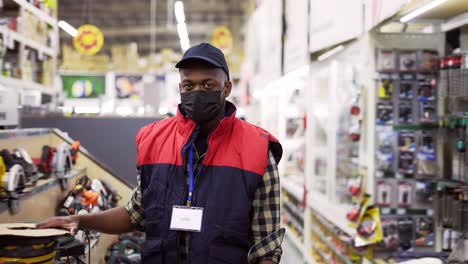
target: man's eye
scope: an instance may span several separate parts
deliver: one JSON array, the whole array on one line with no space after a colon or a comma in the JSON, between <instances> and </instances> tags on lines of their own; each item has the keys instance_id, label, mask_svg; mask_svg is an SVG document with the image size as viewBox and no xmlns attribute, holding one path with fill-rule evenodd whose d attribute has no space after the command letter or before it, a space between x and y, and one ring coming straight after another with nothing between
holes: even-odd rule
<instances>
[{"instance_id":1,"label":"man's eye","mask_svg":"<svg viewBox=\"0 0 468 264\"><path fill-rule=\"evenodd\" d=\"M213 88L213 84L209 83L205 83L204 86L206 89L212 89Z\"/></svg>"},{"instance_id":2,"label":"man's eye","mask_svg":"<svg viewBox=\"0 0 468 264\"><path fill-rule=\"evenodd\" d=\"M194 86L191 84L184 84L183 87L185 89L190 89Z\"/></svg>"}]
</instances>

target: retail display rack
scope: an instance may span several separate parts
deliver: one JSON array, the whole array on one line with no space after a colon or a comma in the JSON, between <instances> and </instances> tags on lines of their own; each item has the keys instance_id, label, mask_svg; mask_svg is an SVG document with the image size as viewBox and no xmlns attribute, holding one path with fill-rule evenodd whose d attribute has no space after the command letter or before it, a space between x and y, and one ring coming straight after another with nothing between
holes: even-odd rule
<instances>
[{"instance_id":1,"label":"retail display rack","mask_svg":"<svg viewBox=\"0 0 468 264\"><path fill-rule=\"evenodd\" d=\"M57 70L57 60L59 45L59 30L56 18L57 14L57 1L41 1L9 0L3 2L1 9L0 26L0 96L7 102L20 102L19 105L26 105L36 107L41 107L54 104L57 90L54 84ZM1 112L5 112L8 117L1 125L14 125L17 121L16 114L7 109L14 109L19 106L15 103L10 103L6 110L0 109Z\"/></svg>"},{"instance_id":2,"label":"retail display rack","mask_svg":"<svg viewBox=\"0 0 468 264\"><path fill-rule=\"evenodd\" d=\"M13 223L38 222L53 216L86 213L109 209L126 202L130 198L131 188L128 184L116 177L114 173L92 156L86 149L60 130L47 128L29 129L0 130L0 144L3 148L0 152L0 223ZM91 263L96 263L104 259L108 249L116 240L112 236L90 232L86 233L80 231L74 239L69 238L59 242L57 250L58 256L84 260L91 258Z\"/></svg>"},{"instance_id":3,"label":"retail display rack","mask_svg":"<svg viewBox=\"0 0 468 264\"><path fill-rule=\"evenodd\" d=\"M465 31L460 31L461 48L447 54L446 42L450 41L444 29L449 22L455 19L448 13L433 11L442 17L438 20L422 20L404 27L397 27L399 16L373 28L353 40L335 45L342 51L325 59L312 61L303 74L290 73L269 84L259 100L262 115L262 125L276 134L286 147L284 159L280 165L282 202L282 216L287 238L302 252L304 263L383 263L429 257L462 263L468 259L468 253L464 250L468 236L466 209L468 160L466 153L468 118L468 92L467 55L464 51L466 35ZM287 137L288 119L296 114L298 108L307 115L303 137ZM308 86L301 93L304 101L291 101L289 96L296 85ZM306 146L301 170L292 154L297 146Z\"/></svg>"}]
</instances>

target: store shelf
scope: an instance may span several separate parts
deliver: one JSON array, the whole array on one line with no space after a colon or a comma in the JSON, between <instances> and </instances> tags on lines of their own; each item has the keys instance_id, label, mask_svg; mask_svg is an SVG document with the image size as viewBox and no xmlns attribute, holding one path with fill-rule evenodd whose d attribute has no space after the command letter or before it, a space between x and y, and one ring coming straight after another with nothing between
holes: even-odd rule
<instances>
[{"instance_id":1,"label":"store shelf","mask_svg":"<svg viewBox=\"0 0 468 264\"><path fill-rule=\"evenodd\" d=\"M57 20L54 18L50 16L43 11L39 9L25 0L14 0L16 3L26 10L30 12L36 16L41 20L45 22L54 27L57 27Z\"/></svg>"},{"instance_id":2,"label":"store shelf","mask_svg":"<svg viewBox=\"0 0 468 264\"><path fill-rule=\"evenodd\" d=\"M20 90L35 90L45 94L53 95L55 91L54 90L53 88L49 87L30 81L23 80L15 78L7 77L0 76L0 84L2 84L8 87L13 87Z\"/></svg>"},{"instance_id":3,"label":"store shelf","mask_svg":"<svg viewBox=\"0 0 468 264\"><path fill-rule=\"evenodd\" d=\"M328 263L333 263L333 262L330 256L328 255L319 248L313 244L311 246L313 250L319 254L322 258L323 259Z\"/></svg>"},{"instance_id":4,"label":"store shelf","mask_svg":"<svg viewBox=\"0 0 468 264\"><path fill-rule=\"evenodd\" d=\"M356 230L350 227L347 219L346 215L350 210L350 206L336 204L329 202L327 198L322 194L315 191L311 191L308 196L307 205L316 212L312 213L317 213L324 217L325 219L329 221L335 226L346 234L351 237L355 237L356 233Z\"/></svg>"},{"instance_id":5,"label":"store shelf","mask_svg":"<svg viewBox=\"0 0 468 264\"><path fill-rule=\"evenodd\" d=\"M27 128L29 129L5 130L0 130L0 139L10 139L26 137L38 136L42 136L50 134L53 130L49 128Z\"/></svg>"},{"instance_id":6,"label":"store shelf","mask_svg":"<svg viewBox=\"0 0 468 264\"><path fill-rule=\"evenodd\" d=\"M37 185L35 186L29 187L24 190L24 194L17 200L20 202L23 200L33 197L33 196L48 190L49 189L55 186L60 184L60 179L52 177L48 179L41 179L39 180ZM79 170L75 170L71 172L67 175L65 177L66 179L70 179L84 175L85 175L86 171L86 169L81 169ZM6 202L0 202L0 214L8 210L8 203Z\"/></svg>"},{"instance_id":7,"label":"store shelf","mask_svg":"<svg viewBox=\"0 0 468 264\"><path fill-rule=\"evenodd\" d=\"M304 187L293 180L291 178L295 176L288 176L290 177L285 177L281 178L281 187L293 196L296 200L301 201L303 200L304 194Z\"/></svg>"},{"instance_id":8,"label":"store shelf","mask_svg":"<svg viewBox=\"0 0 468 264\"><path fill-rule=\"evenodd\" d=\"M298 237L294 235L290 227L286 225L283 225L283 228L285 228L286 232L285 232L287 237L300 252L304 252L304 245L302 241Z\"/></svg>"},{"instance_id":9,"label":"store shelf","mask_svg":"<svg viewBox=\"0 0 468 264\"><path fill-rule=\"evenodd\" d=\"M318 228L314 227L311 228L311 229L313 233L314 233L321 239L323 243L325 243L336 256L341 259L341 261L347 264L353 264L353 263L349 258L339 251L337 249L333 243L326 237L324 236Z\"/></svg>"},{"instance_id":10,"label":"store shelf","mask_svg":"<svg viewBox=\"0 0 468 264\"><path fill-rule=\"evenodd\" d=\"M11 30L5 26L1 26L0 28L0 32L4 37L7 41L4 41L8 44L10 39L17 42L29 47L39 52L48 56L52 57L56 56L55 50L50 47L40 44L26 37L19 33L12 30Z\"/></svg>"}]
</instances>

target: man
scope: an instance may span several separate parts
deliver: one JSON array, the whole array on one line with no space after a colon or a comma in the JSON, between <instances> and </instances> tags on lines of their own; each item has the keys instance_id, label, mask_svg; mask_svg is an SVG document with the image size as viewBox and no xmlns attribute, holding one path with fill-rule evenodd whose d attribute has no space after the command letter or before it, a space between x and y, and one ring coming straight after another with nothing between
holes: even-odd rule
<instances>
[{"instance_id":1,"label":"man","mask_svg":"<svg viewBox=\"0 0 468 264\"><path fill-rule=\"evenodd\" d=\"M126 206L95 214L53 218L37 225L41 228L59 226L75 232L79 229L90 229L113 234L128 232L137 229L146 232L146 240L142 253L143 263L169 264L184 263L196 264L215 263L258 263L262 264L279 263L282 254L281 245L285 230L280 229L280 191L277 164L281 158L282 148L278 141L266 131L235 118L236 108L226 100L232 89L228 67L222 52L210 44L203 43L189 49L176 67L180 70L181 81L179 85L181 96L181 103L176 117L153 123L141 129L136 138L138 151L137 160L139 179L130 202Z\"/></svg>"}]
</instances>

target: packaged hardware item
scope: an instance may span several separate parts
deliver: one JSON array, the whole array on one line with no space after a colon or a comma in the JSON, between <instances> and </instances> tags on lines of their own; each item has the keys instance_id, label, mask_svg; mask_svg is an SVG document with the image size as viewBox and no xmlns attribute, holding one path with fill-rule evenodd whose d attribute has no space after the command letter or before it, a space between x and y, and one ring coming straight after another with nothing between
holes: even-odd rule
<instances>
[{"instance_id":1,"label":"packaged hardware item","mask_svg":"<svg viewBox=\"0 0 468 264\"><path fill-rule=\"evenodd\" d=\"M402 131L399 133L398 140L398 146L400 151L403 152L413 152L416 150L415 137L415 133L412 131Z\"/></svg>"},{"instance_id":2,"label":"packaged hardware item","mask_svg":"<svg viewBox=\"0 0 468 264\"><path fill-rule=\"evenodd\" d=\"M423 131L420 140L417 157L417 173L420 175L429 175L434 176L437 172L437 162L436 151L434 142L434 138L431 132Z\"/></svg>"},{"instance_id":3,"label":"packaged hardware item","mask_svg":"<svg viewBox=\"0 0 468 264\"><path fill-rule=\"evenodd\" d=\"M435 239L434 234L434 225L432 217L421 217L416 219L416 232L415 246L433 246L435 242L434 239Z\"/></svg>"},{"instance_id":4,"label":"packaged hardware item","mask_svg":"<svg viewBox=\"0 0 468 264\"><path fill-rule=\"evenodd\" d=\"M377 59L377 70L380 72L394 72L398 70L397 57L397 52L394 50L378 50Z\"/></svg>"},{"instance_id":5,"label":"packaged hardware item","mask_svg":"<svg viewBox=\"0 0 468 264\"><path fill-rule=\"evenodd\" d=\"M383 79L379 81L378 86L378 97L381 99L390 99L392 98L395 87L396 86L394 81L390 79Z\"/></svg>"},{"instance_id":6,"label":"packaged hardware item","mask_svg":"<svg viewBox=\"0 0 468 264\"><path fill-rule=\"evenodd\" d=\"M369 206L371 201L370 197L371 196L366 194L360 202L356 203L354 208L347 214L347 217L350 222L350 226L355 227L360 223L364 216Z\"/></svg>"},{"instance_id":7,"label":"packaged hardware item","mask_svg":"<svg viewBox=\"0 0 468 264\"><path fill-rule=\"evenodd\" d=\"M435 103L431 101L426 102L422 101L423 102L419 102L419 119L421 123L435 123L437 120L437 116Z\"/></svg>"},{"instance_id":8,"label":"packaged hardware item","mask_svg":"<svg viewBox=\"0 0 468 264\"><path fill-rule=\"evenodd\" d=\"M431 75L427 75L419 74L418 76L418 80L417 97L419 101L434 101L437 95L436 89L437 85L437 80L435 76Z\"/></svg>"},{"instance_id":9,"label":"packaged hardware item","mask_svg":"<svg viewBox=\"0 0 468 264\"><path fill-rule=\"evenodd\" d=\"M438 64L439 59L437 51L425 50L420 50L422 51L418 51L418 70L424 72L432 72L437 71L439 62Z\"/></svg>"},{"instance_id":10,"label":"packaged hardware item","mask_svg":"<svg viewBox=\"0 0 468 264\"><path fill-rule=\"evenodd\" d=\"M389 182L385 181L381 181L377 183L377 204L380 206L389 206L391 205L392 195L392 186Z\"/></svg>"},{"instance_id":11,"label":"packaged hardware item","mask_svg":"<svg viewBox=\"0 0 468 264\"><path fill-rule=\"evenodd\" d=\"M403 174L407 175L410 174L410 175L414 173L414 153L410 152L400 152L398 156L398 171Z\"/></svg>"},{"instance_id":12,"label":"packaged hardware item","mask_svg":"<svg viewBox=\"0 0 468 264\"><path fill-rule=\"evenodd\" d=\"M417 67L417 55L416 51L400 51L399 56L399 70L402 72L411 72L416 71Z\"/></svg>"},{"instance_id":13,"label":"packaged hardware item","mask_svg":"<svg viewBox=\"0 0 468 264\"><path fill-rule=\"evenodd\" d=\"M394 124L394 120L393 105L391 102L379 102L377 105L377 119L376 121L377 125L390 125Z\"/></svg>"},{"instance_id":14,"label":"packaged hardware item","mask_svg":"<svg viewBox=\"0 0 468 264\"><path fill-rule=\"evenodd\" d=\"M408 182L399 182L398 187L398 205L402 207L407 207L411 206L412 202L412 184Z\"/></svg>"},{"instance_id":15,"label":"packaged hardware item","mask_svg":"<svg viewBox=\"0 0 468 264\"><path fill-rule=\"evenodd\" d=\"M415 234L415 228L413 219L409 218L400 218L398 221L398 234L400 242L400 248L405 251L411 249L413 246L413 242L412 244Z\"/></svg>"},{"instance_id":16,"label":"packaged hardware item","mask_svg":"<svg viewBox=\"0 0 468 264\"><path fill-rule=\"evenodd\" d=\"M425 180L417 180L415 184L415 199L418 203L422 203L427 204L431 203L433 199L432 198L433 188L431 183Z\"/></svg>"},{"instance_id":17,"label":"packaged hardware item","mask_svg":"<svg viewBox=\"0 0 468 264\"><path fill-rule=\"evenodd\" d=\"M377 150L376 161L378 170L386 172L390 172L394 171L394 164L395 156L394 158L395 146L395 138L396 134L391 127L377 127L377 138L378 136L377 145Z\"/></svg>"},{"instance_id":18,"label":"packaged hardware item","mask_svg":"<svg viewBox=\"0 0 468 264\"><path fill-rule=\"evenodd\" d=\"M398 228L398 221L395 219L382 219L383 239L385 247L385 248L390 249L394 249L392 250L398 249L400 243L399 239Z\"/></svg>"},{"instance_id":19,"label":"packaged hardware item","mask_svg":"<svg viewBox=\"0 0 468 264\"><path fill-rule=\"evenodd\" d=\"M400 99L412 99L414 95L414 82L410 80L403 80L403 78L400 82L399 89L399 95Z\"/></svg>"},{"instance_id":20,"label":"packaged hardware item","mask_svg":"<svg viewBox=\"0 0 468 264\"><path fill-rule=\"evenodd\" d=\"M366 211L364 215L357 228L357 235L355 239L355 246L360 247L381 242L383 238L382 230L382 226L380 216L380 212L378 207L369 207Z\"/></svg>"},{"instance_id":21,"label":"packaged hardware item","mask_svg":"<svg viewBox=\"0 0 468 264\"><path fill-rule=\"evenodd\" d=\"M414 121L413 110L411 102L409 102L401 101L398 106L398 111L399 121L398 119L399 124L412 124Z\"/></svg>"}]
</instances>

